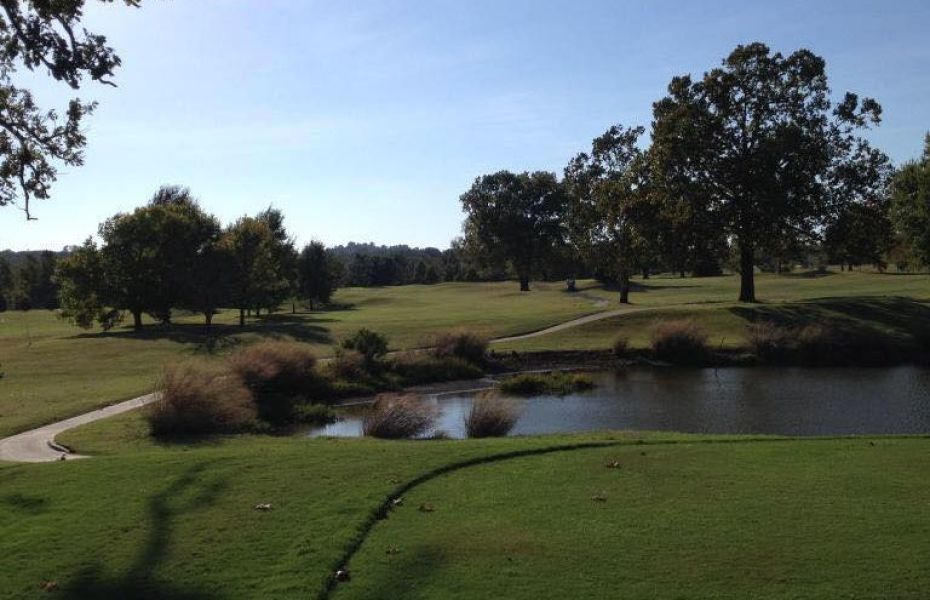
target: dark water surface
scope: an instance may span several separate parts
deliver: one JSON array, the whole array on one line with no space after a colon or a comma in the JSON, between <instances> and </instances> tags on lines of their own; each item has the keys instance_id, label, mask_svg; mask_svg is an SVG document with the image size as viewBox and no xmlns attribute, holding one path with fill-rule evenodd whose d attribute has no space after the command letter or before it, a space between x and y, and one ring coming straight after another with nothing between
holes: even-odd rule
<instances>
[{"instance_id":1,"label":"dark water surface","mask_svg":"<svg viewBox=\"0 0 930 600\"><path fill-rule=\"evenodd\" d=\"M545 395L517 401L522 413L512 435L592 431L614 429L657 430L700 433L724 433L816 435L930 433L930 369L906 366L893 368L740 368L706 369L634 368L594 375L598 386L593 390L560 397ZM440 407L441 419L437 428L456 438L464 436L463 419L470 407L473 394L450 394L426 397ZM361 434L361 413L355 413L328 427L314 431L312 435L356 436Z\"/></svg>"}]
</instances>

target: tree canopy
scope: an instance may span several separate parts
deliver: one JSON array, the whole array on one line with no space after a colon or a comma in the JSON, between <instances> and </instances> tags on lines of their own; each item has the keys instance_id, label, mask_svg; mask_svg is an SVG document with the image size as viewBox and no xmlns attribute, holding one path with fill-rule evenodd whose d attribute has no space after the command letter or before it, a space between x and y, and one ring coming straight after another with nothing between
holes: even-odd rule
<instances>
[{"instance_id":1,"label":"tree canopy","mask_svg":"<svg viewBox=\"0 0 930 600\"><path fill-rule=\"evenodd\" d=\"M847 93L835 107L831 100L823 58L803 49L786 56L760 43L738 46L723 62L696 81L686 75L673 78L668 87L668 95L654 104L653 141L658 170L668 188L698 204L695 210L706 211L733 240L740 254L741 301L755 302L754 272L756 252L772 240L777 241L786 234L796 238L813 237L853 192L862 194L878 186L877 173L884 171L888 161L855 132L880 121L881 106L874 100Z\"/></svg>"},{"instance_id":2,"label":"tree canopy","mask_svg":"<svg viewBox=\"0 0 930 600\"><path fill-rule=\"evenodd\" d=\"M564 241L565 233L563 217L565 210L565 196L554 173L540 172L515 174L507 170L477 178L471 188L459 198L467 215L465 229L467 238L485 251L490 259L509 262L519 277L521 291L529 291L529 280L545 258L551 254L553 248Z\"/></svg>"}]
</instances>

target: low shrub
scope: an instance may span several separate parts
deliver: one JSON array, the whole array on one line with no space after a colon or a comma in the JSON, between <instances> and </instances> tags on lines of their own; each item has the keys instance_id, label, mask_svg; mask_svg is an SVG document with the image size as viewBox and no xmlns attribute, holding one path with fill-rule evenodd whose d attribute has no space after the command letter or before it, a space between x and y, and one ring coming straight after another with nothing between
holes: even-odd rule
<instances>
[{"instance_id":1,"label":"low shrub","mask_svg":"<svg viewBox=\"0 0 930 600\"><path fill-rule=\"evenodd\" d=\"M407 353L398 357L391 362L391 371L397 374L404 385L415 385L439 382L481 378L483 374L482 370L474 364L456 356L437 357L430 354L421 354Z\"/></svg>"},{"instance_id":2,"label":"low shrub","mask_svg":"<svg viewBox=\"0 0 930 600\"><path fill-rule=\"evenodd\" d=\"M327 366L329 371L334 377L349 380L354 380L359 379L367 375L365 367L365 358L360 352L338 348L332 361L329 362Z\"/></svg>"},{"instance_id":3,"label":"low shrub","mask_svg":"<svg viewBox=\"0 0 930 600\"><path fill-rule=\"evenodd\" d=\"M470 410L464 418L465 429L469 438L499 437L506 436L513 428L519 416L519 412L512 401L502 398L495 394L482 393L476 397Z\"/></svg>"},{"instance_id":4,"label":"low shrub","mask_svg":"<svg viewBox=\"0 0 930 600\"><path fill-rule=\"evenodd\" d=\"M794 351L793 331L770 322L759 322L748 325L747 335L748 349L759 358L768 361L779 362L787 360Z\"/></svg>"},{"instance_id":5,"label":"low shrub","mask_svg":"<svg viewBox=\"0 0 930 600\"><path fill-rule=\"evenodd\" d=\"M363 419L363 432L365 436L389 439L401 439L422 436L435 426L437 412L434 406L426 404L416 395L380 394Z\"/></svg>"},{"instance_id":6,"label":"low shrub","mask_svg":"<svg viewBox=\"0 0 930 600\"><path fill-rule=\"evenodd\" d=\"M250 391L238 377L201 366L188 364L166 368L161 378L159 388L161 395L159 399L148 406L145 413L153 434L157 436L243 432L257 426L257 409Z\"/></svg>"},{"instance_id":7,"label":"low shrub","mask_svg":"<svg viewBox=\"0 0 930 600\"><path fill-rule=\"evenodd\" d=\"M708 341L708 335L704 329L692 321L686 320L676 320L656 324L652 334L652 348L655 358L676 364L691 364L705 360L709 354Z\"/></svg>"},{"instance_id":8,"label":"low shrub","mask_svg":"<svg viewBox=\"0 0 930 600\"><path fill-rule=\"evenodd\" d=\"M595 384L588 374L557 372L547 373L526 373L513 376L502 381L498 387L501 392L511 395L526 396L549 393L558 395L562 395L593 388Z\"/></svg>"},{"instance_id":9,"label":"low shrub","mask_svg":"<svg viewBox=\"0 0 930 600\"><path fill-rule=\"evenodd\" d=\"M295 342L261 342L246 347L233 354L229 361L231 371L235 374L252 390L255 401L259 408L259 417L271 423L281 423L292 419L294 406L313 398L321 393L322 381L315 370L316 358L307 345Z\"/></svg>"},{"instance_id":10,"label":"low shrub","mask_svg":"<svg viewBox=\"0 0 930 600\"><path fill-rule=\"evenodd\" d=\"M455 357L475 365L484 364L488 345L488 339L473 333L462 330L463 331L447 332L436 337L432 344L432 353L438 358L446 358Z\"/></svg>"},{"instance_id":11,"label":"low shrub","mask_svg":"<svg viewBox=\"0 0 930 600\"><path fill-rule=\"evenodd\" d=\"M618 358L624 358L629 354L630 347L628 338L624 334L620 334L614 338L612 345L613 354Z\"/></svg>"},{"instance_id":12,"label":"low shrub","mask_svg":"<svg viewBox=\"0 0 930 600\"><path fill-rule=\"evenodd\" d=\"M876 365L893 363L902 359L911 348L907 341L892 338L883 332L840 327L829 323L812 323L795 327L780 326L769 323L757 323L749 326L748 337L749 349L763 361L778 363L792 363L813 366L844 365L858 364L865 365Z\"/></svg>"},{"instance_id":13,"label":"low shrub","mask_svg":"<svg viewBox=\"0 0 930 600\"><path fill-rule=\"evenodd\" d=\"M373 331L363 327L354 334L342 341L342 347L349 350L354 350L360 353L364 358L367 365L371 366L388 352L388 338L382 334Z\"/></svg>"}]
</instances>

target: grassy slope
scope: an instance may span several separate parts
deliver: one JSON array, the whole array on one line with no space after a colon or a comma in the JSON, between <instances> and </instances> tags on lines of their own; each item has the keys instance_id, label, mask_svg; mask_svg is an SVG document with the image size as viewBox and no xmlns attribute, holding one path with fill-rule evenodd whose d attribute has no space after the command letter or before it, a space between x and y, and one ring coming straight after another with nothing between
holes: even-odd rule
<instances>
[{"instance_id":1,"label":"grassy slope","mask_svg":"<svg viewBox=\"0 0 930 600\"><path fill-rule=\"evenodd\" d=\"M698 443L698 436L655 435L649 441L676 440L674 445L636 445L630 437L595 435L472 441L394 442L243 437L192 447L157 448L142 440L131 450L133 417L88 427L119 432L107 444L124 443L121 454L49 465L0 465L0 531L4 560L0 562L0 598L47 597L38 587L47 580L59 584L58 597L209 598L314 597L372 510L401 482L439 466L489 454L592 440L628 440L624 446L549 454L472 467L444 475L406 493L404 505L378 524L351 565L353 580L339 588L336 598L463 597L808 597L873 596L919 597L930 583L924 566L930 558L930 514L927 505L930 439L902 439L780 442ZM268 513L252 509L260 501L274 504ZM418 512L422 502L433 504L435 513ZM603 465L617 459L623 468L609 470Z\"/></svg>"},{"instance_id":2,"label":"grassy slope","mask_svg":"<svg viewBox=\"0 0 930 600\"><path fill-rule=\"evenodd\" d=\"M243 330L234 324L238 315L230 310L217 316L213 344L209 347L199 317L179 317L175 326L168 328L151 326L139 337L126 327L110 332L85 332L57 319L54 314L46 311L0 313L0 368L5 374L0 383L0 437L150 391L163 363L224 352L235 345L264 337L293 338L313 344L322 356L332 352L332 344L363 326L387 333L395 349L422 345L431 334L463 325L491 336L534 330L598 310L591 298L566 294L558 284L538 284L532 294L520 294L513 283L453 284L370 289L341 289L334 300L350 307L345 310L292 315L283 312L250 324Z\"/></svg>"},{"instance_id":3,"label":"grassy slope","mask_svg":"<svg viewBox=\"0 0 930 600\"><path fill-rule=\"evenodd\" d=\"M544 350L597 350L610 348L613 340L622 333L633 346L643 347L649 343L651 332L656 321L670 319L691 319L704 326L715 346L732 347L744 344L747 324L758 319L794 324L814 322L833 322L841 327L878 331L906 339L913 335L930 333L930 277L923 275L887 275L854 272L815 277L763 275L758 278L758 296L764 302L754 305L742 305L731 301L739 288L736 277L697 279L651 279L641 293L633 294L631 308L647 309L543 336L494 345L495 350L539 351Z\"/></svg>"}]
</instances>

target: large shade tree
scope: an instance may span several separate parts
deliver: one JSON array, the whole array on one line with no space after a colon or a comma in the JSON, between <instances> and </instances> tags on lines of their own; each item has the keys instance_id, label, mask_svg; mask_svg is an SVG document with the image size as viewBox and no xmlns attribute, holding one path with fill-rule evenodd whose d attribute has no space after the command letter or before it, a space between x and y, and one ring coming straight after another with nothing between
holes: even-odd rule
<instances>
[{"instance_id":1,"label":"large shade tree","mask_svg":"<svg viewBox=\"0 0 930 600\"><path fill-rule=\"evenodd\" d=\"M465 232L467 243L479 247L489 258L508 262L519 279L520 291L529 291L530 279L555 246L564 242L565 235L563 221L565 209L565 196L555 174L547 172L522 173L516 174L506 170L477 178L470 189L459 197L466 215Z\"/></svg>"},{"instance_id":2,"label":"large shade tree","mask_svg":"<svg viewBox=\"0 0 930 600\"><path fill-rule=\"evenodd\" d=\"M787 232L796 237L813 236L856 194L864 194L880 185L875 176L888 161L857 134L860 130L880 121L881 108L876 101L849 93L834 105L827 79L824 59L803 48L787 56L771 50L763 43L738 46L720 65L695 81L689 76L674 77L668 87L668 95L655 103L652 134L657 170L667 187L700 203L699 209L707 212L740 252L740 301L752 302L756 300L754 270L757 253L771 240L780 240Z\"/></svg>"},{"instance_id":3,"label":"large shade tree","mask_svg":"<svg viewBox=\"0 0 930 600\"><path fill-rule=\"evenodd\" d=\"M621 303L629 302L630 278L632 271L639 268L646 270L655 259L660 230L663 226L661 214L651 195L645 154L636 144L644 131L643 127L627 128L615 124L593 141L590 153L580 153L573 158L565 169L564 180L568 202L567 215L568 237L574 249L598 270L615 275L619 285Z\"/></svg>"},{"instance_id":4,"label":"large shade tree","mask_svg":"<svg viewBox=\"0 0 930 600\"><path fill-rule=\"evenodd\" d=\"M41 109L30 91L13 84L13 77L19 69L44 70L54 79L77 90L85 80L113 85L111 78L121 61L103 36L89 32L81 26L86 0L0 0L0 206L17 205L25 211L27 219L32 219L31 200L48 198L51 185L57 178L57 164L76 166L83 164L83 150L87 141L81 127L82 119L94 110L96 104L74 99L61 111ZM137 6L140 0L121 0L126 5Z\"/></svg>"}]
</instances>

